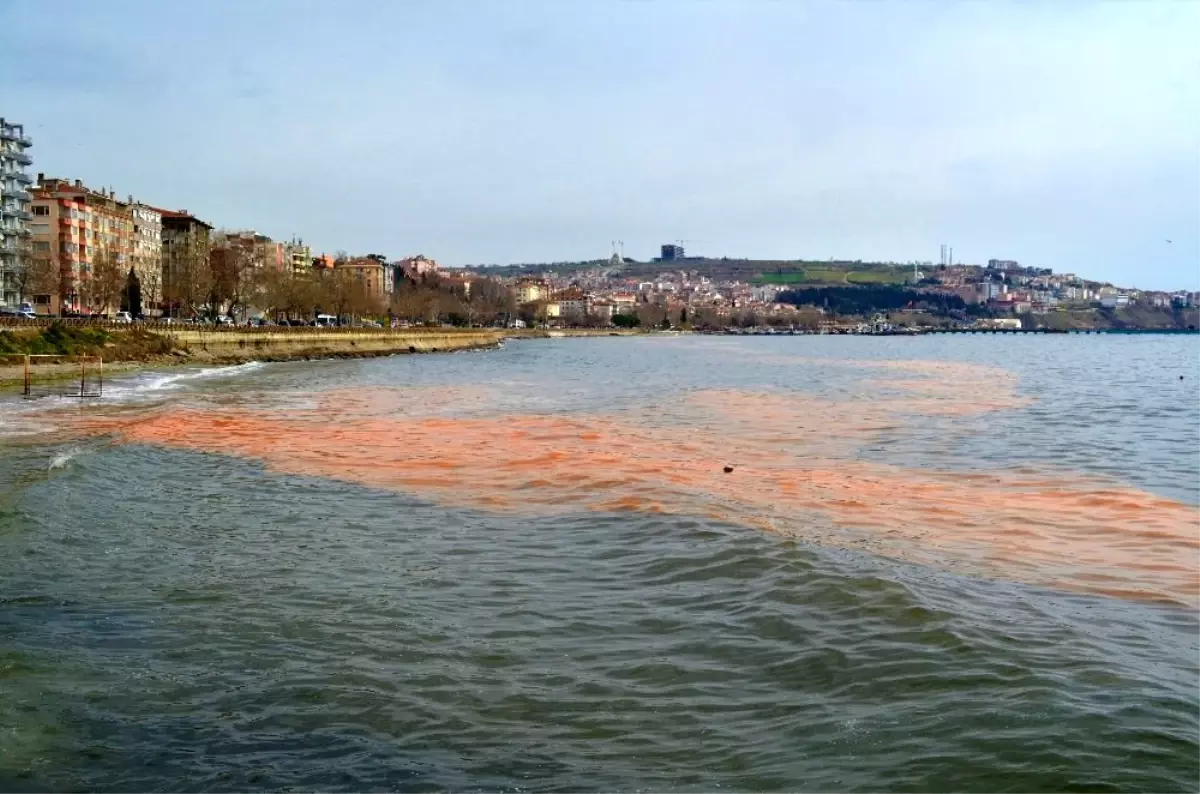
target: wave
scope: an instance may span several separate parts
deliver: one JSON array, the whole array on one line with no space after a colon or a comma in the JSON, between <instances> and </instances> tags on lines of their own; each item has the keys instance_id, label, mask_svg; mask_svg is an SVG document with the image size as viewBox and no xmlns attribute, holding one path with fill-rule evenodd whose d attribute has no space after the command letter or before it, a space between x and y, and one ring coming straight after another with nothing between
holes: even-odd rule
<instances>
[{"instance_id":1,"label":"wave","mask_svg":"<svg viewBox=\"0 0 1200 794\"><path fill-rule=\"evenodd\" d=\"M111 397L126 398L173 390L192 381L239 375L254 371L262 367L264 362L251 361L242 364L202 369L197 371L145 374L126 380L117 381L106 387L104 395L106 399Z\"/></svg>"},{"instance_id":2,"label":"wave","mask_svg":"<svg viewBox=\"0 0 1200 794\"><path fill-rule=\"evenodd\" d=\"M65 468L73 459L83 452L83 449L79 447L72 447L70 449L56 453L53 457L48 467L48 471L52 471Z\"/></svg>"}]
</instances>

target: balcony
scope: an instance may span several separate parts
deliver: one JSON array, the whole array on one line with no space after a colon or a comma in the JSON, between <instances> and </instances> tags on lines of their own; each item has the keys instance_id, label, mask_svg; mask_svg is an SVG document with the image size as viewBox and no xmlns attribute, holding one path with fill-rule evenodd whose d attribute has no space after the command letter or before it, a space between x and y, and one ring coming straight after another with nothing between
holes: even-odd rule
<instances>
[{"instance_id":1,"label":"balcony","mask_svg":"<svg viewBox=\"0 0 1200 794\"><path fill-rule=\"evenodd\" d=\"M33 178L24 172L23 171L19 171L11 174L19 184L29 185L33 183Z\"/></svg>"},{"instance_id":2,"label":"balcony","mask_svg":"<svg viewBox=\"0 0 1200 794\"><path fill-rule=\"evenodd\" d=\"M0 125L0 140L19 140L21 136L18 133L15 127L4 125Z\"/></svg>"},{"instance_id":3,"label":"balcony","mask_svg":"<svg viewBox=\"0 0 1200 794\"><path fill-rule=\"evenodd\" d=\"M31 195L19 187L4 187L0 192L5 198L10 198L15 199L18 201L27 202L32 200Z\"/></svg>"},{"instance_id":4,"label":"balcony","mask_svg":"<svg viewBox=\"0 0 1200 794\"><path fill-rule=\"evenodd\" d=\"M28 135L22 134L17 136L16 140L24 146L27 147L31 147L33 144L32 139Z\"/></svg>"},{"instance_id":5,"label":"balcony","mask_svg":"<svg viewBox=\"0 0 1200 794\"><path fill-rule=\"evenodd\" d=\"M0 151L0 155L2 155L13 160L22 165L29 165L33 162L31 157L22 151L14 150L6 150L4 151Z\"/></svg>"}]
</instances>

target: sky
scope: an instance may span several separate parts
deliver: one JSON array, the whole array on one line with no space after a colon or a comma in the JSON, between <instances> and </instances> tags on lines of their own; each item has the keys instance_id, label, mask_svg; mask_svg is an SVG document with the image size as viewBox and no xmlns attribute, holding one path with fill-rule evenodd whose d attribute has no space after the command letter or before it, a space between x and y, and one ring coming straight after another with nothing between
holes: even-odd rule
<instances>
[{"instance_id":1,"label":"sky","mask_svg":"<svg viewBox=\"0 0 1200 794\"><path fill-rule=\"evenodd\" d=\"M953 245L956 262L1008 259L1123 285L1165 289L1200 286L1200 2L844 2L741 0L406 1L210 0L194 3L105 0L0 0L0 116L25 124L34 141L32 171L106 187L158 206L188 210L216 226L254 229L280 240L300 236L318 251L431 256L449 265L605 258L620 239L628 256L647 260L663 244L683 239L690 253L730 257L938 261L940 244Z\"/></svg>"}]
</instances>

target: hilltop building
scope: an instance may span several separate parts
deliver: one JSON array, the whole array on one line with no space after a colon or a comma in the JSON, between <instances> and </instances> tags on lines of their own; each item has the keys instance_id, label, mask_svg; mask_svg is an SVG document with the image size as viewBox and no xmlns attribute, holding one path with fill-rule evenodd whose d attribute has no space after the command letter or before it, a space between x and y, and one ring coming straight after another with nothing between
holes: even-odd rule
<instances>
[{"instance_id":1,"label":"hilltop building","mask_svg":"<svg viewBox=\"0 0 1200 794\"><path fill-rule=\"evenodd\" d=\"M677 244L665 244L660 247L661 254L660 257L661 261L666 262L681 260L686 257L684 246Z\"/></svg>"}]
</instances>

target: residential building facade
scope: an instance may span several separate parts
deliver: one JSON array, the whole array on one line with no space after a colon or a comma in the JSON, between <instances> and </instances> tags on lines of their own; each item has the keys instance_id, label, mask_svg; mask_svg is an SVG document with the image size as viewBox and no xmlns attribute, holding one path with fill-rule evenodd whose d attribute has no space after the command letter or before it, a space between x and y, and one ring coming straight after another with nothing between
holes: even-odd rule
<instances>
[{"instance_id":1,"label":"residential building facade","mask_svg":"<svg viewBox=\"0 0 1200 794\"><path fill-rule=\"evenodd\" d=\"M133 222L132 235L133 241L131 266L140 284L142 303L142 312L147 315L157 316L162 298L163 283L162 252L162 213L153 207L133 200L131 195L128 201Z\"/></svg>"},{"instance_id":2,"label":"residential building facade","mask_svg":"<svg viewBox=\"0 0 1200 794\"><path fill-rule=\"evenodd\" d=\"M518 280L514 289L517 304L524 304L540 300L548 296L549 290L549 286L543 279L523 278Z\"/></svg>"},{"instance_id":3,"label":"residential building facade","mask_svg":"<svg viewBox=\"0 0 1200 794\"><path fill-rule=\"evenodd\" d=\"M195 217L185 209L177 211L161 210L162 222L163 278L164 313L173 316L194 312L201 306L206 298L207 285L204 280L208 269L211 225Z\"/></svg>"},{"instance_id":4,"label":"residential building facade","mask_svg":"<svg viewBox=\"0 0 1200 794\"><path fill-rule=\"evenodd\" d=\"M393 269L380 260L369 257L356 257L336 262L336 268L349 273L365 286L367 295L373 300L386 300L393 291Z\"/></svg>"},{"instance_id":5,"label":"residential building facade","mask_svg":"<svg viewBox=\"0 0 1200 794\"><path fill-rule=\"evenodd\" d=\"M298 240L294 239L285 246L285 256L292 273L296 275L302 275L312 270L312 254L311 247Z\"/></svg>"},{"instance_id":6,"label":"residential building facade","mask_svg":"<svg viewBox=\"0 0 1200 794\"><path fill-rule=\"evenodd\" d=\"M438 263L434 260L426 258L423 254L408 257L401 260L397 263L405 276L415 280L427 274L435 274L439 269Z\"/></svg>"},{"instance_id":7,"label":"residential building facade","mask_svg":"<svg viewBox=\"0 0 1200 794\"><path fill-rule=\"evenodd\" d=\"M18 309L27 299L29 272L31 201L32 197L28 190L31 180L25 170L33 161L26 151L33 143L25 133L23 125L9 122L0 116L0 308Z\"/></svg>"},{"instance_id":8,"label":"residential building facade","mask_svg":"<svg viewBox=\"0 0 1200 794\"><path fill-rule=\"evenodd\" d=\"M558 304L562 317L581 318L588 313L589 305L588 297L581 290L572 288L561 292L554 296L554 302Z\"/></svg>"},{"instance_id":9,"label":"residential building facade","mask_svg":"<svg viewBox=\"0 0 1200 794\"><path fill-rule=\"evenodd\" d=\"M130 205L116 198L112 190L95 190L87 187L80 181L45 177L40 173L32 194L32 245L31 262L35 272L46 274L48 294L38 295L39 311L60 312L110 313L119 307L134 251L133 217Z\"/></svg>"},{"instance_id":10,"label":"residential building facade","mask_svg":"<svg viewBox=\"0 0 1200 794\"><path fill-rule=\"evenodd\" d=\"M210 244L217 245L219 240L220 245L243 252L250 259L250 266L256 269L269 268L279 271L291 265L290 260L286 252L285 245L251 229L249 230L220 230L211 237Z\"/></svg>"}]
</instances>

